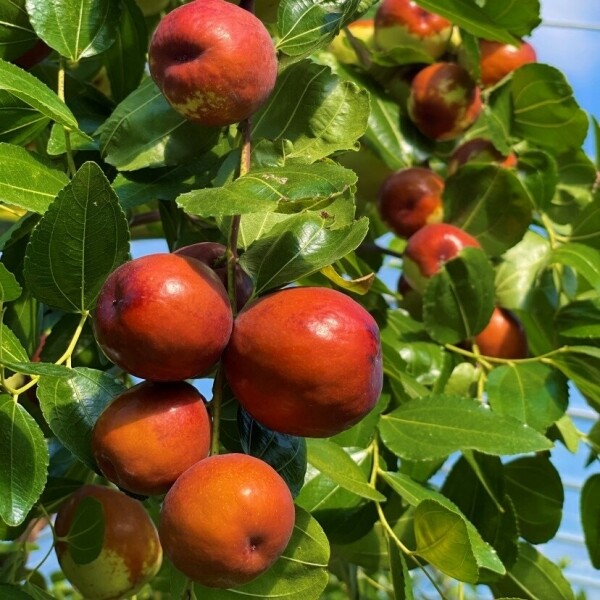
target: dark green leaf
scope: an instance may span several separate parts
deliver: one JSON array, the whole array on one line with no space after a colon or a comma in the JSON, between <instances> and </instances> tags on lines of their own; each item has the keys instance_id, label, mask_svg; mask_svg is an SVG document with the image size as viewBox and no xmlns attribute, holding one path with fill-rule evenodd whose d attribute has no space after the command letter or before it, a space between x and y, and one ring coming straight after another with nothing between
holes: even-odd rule
<instances>
[{"instance_id":1,"label":"dark green leaf","mask_svg":"<svg viewBox=\"0 0 600 600\"><path fill-rule=\"evenodd\" d=\"M594 288L600 292L600 251L583 244L573 243L568 243L560 246L551 252L549 259L550 264L557 263L571 267Z\"/></svg>"},{"instance_id":2,"label":"dark green leaf","mask_svg":"<svg viewBox=\"0 0 600 600\"><path fill-rule=\"evenodd\" d=\"M560 335L566 338L572 338L594 340L600 340L600 297L591 299L572 302L560 308L556 316L555 323Z\"/></svg>"},{"instance_id":3,"label":"dark green leaf","mask_svg":"<svg viewBox=\"0 0 600 600\"><path fill-rule=\"evenodd\" d=\"M592 191L596 178L596 169L594 164L581 148L572 151L562 154L558 157L559 181L555 203L564 208L564 219L571 222L573 216L572 209L573 203L578 211L580 207L592 201Z\"/></svg>"},{"instance_id":4,"label":"dark green leaf","mask_svg":"<svg viewBox=\"0 0 600 600\"><path fill-rule=\"evenodd\" d=\"M279 38L276 49L290 56L299 57L304 57L329 43L339 32L343 26L356 19L361 0L331 0L326 3L316 2L305 0L280 0L278 14L278 24Z\"/></svg>"},{"instance_id":5,"label":"dark green leaf","mask_svg":"<svg viewBox=\"0 0 600 600\"><path fill-rule=\"evenodd\" d=\"M333 163L319 163L311 165L293 165L277 168L256 169L222 187L201 189L186 193L177 199L178 204L188 213L205 217L267 212L276 210L282 212L301 206L307 209L325 208L327 201L339 196L356 183L356 175L350 170Z\"/></svg>"},{"instance_id":6,"label":"dark green leaf","mask_svg":"<svg viewBox=\"0 0 600 600\"><path fill-rule=\"evenodd\" d=\"M496 26L504 28L518 37L523 37L528 35L541 23L540 12L540 0L521 0L507 4L506 0L487 0L483 9Z\"/></svg>"},{"instance_id":7,"label":"dark green leaf","mask_svg":"<svg viewBox=\"0 0 600 600\"><path fill-rule=\"evenodd\" d=\"M319 600L328 580L327 568L329 559L329 544L327 538L318 523L308 513L296 507L296 520L293 533L286 550L272 567L256 579L246 584L229 590L206 588L196 584L195 586L197 597L206 600L239 600L240 596L268 598L276 598L280 600Z\"/></svg>"},{"instance_id":8,"label":"dark green leaf","mask_svg":"<svg viewBox=\"0 0 600 600\"><path fill-rule=\"evenodd\" d=\"M395 600L414 600L413 587L412 582L406 561L404 556L397 546L394 541L388 538L388 547L389 565L393 586Z\"/></svg>"},{"instance_id":9,"label":"dark green leaf","mask_svg":"<svg viewBox=\"0 0 600 600\"><path fill-rule=\"evenodd\" d=\"M323 474L341 487L359 496L375 501L384 501L385 497L371 486L362 471L344 450L336 444L328 440L322 439L309 439L307 443L308 453L308 461Z\"/></svg>"},{"instance_id":10,"label":"dark green leaf","mask_svg":"<svg viewBox=\"0 0 600 600\"><path fill-rule=\"evenodd\" d=\"M485 11L470 0L416 0L416 3L429 11L447 18L454 24L464 29L470 33L481 38L508 43L512 43L516 40L503 27L496 24L493 19L489 17Z\"/></svg>"},{"instance_id":11,"label":"dark green leaf","mask_svg":"<svg viewBox=\"0 0 600 600\"><path fill-rule=\"evenodd\" d=\"M553 67L542 64L527 64L515 71L512 78L511 85L514 107L513 134L526 140L556 153L562 153L570 149L575 149L581 146L587 133L588 125L587 116L574 99L572 90L562 73Z\"/></svg>"},{"instance_id":12,"label":"dark green leaf","mask_svg":"<svg viewBox=\"0 0 600 600\"><path fill-rule=\"evenodd\" d=\"M0 264L0 303L8 302L18 299L22 292L22 289L15 277L1 262Z\"/></svg>"},{"instance_id":13,"label":"dark green leaf","mask_svg":"<svg viewBox=\"0 0 600 600\"><path fill-rule=\"evenodd\" d=\"M559 179L558 171L558 167L555 159L549 154L540 150L530 150L519 155L517 168L519 176L523 184L529 193L531 204L539 210L546 210L554 196Z\"/></svg>"},{"instance_id":14,"label":"dark green leaf","mask_svg":"<svg viewBox=\"0 0 600 600\"><path fill-rule=\"evenodd\" d=\"M287 68L279 77L275 89L267 103L253 119L252 135L256 138L263 137L274 141L289 140L294 146L286 155L286 160L297 158L305 162L314 162L337 151L353 149L358 139L366 131L369 112L369 100L367 91L348 81L342 81L332 73L329 67L307 61L303 61Z\"/></svg>"},{"instance_id":15,"label":"dark green leaf","mask_svg":"<svg viewBox=\"0 0 600 600\"><path fill-rule=\"evenodd\" d=\"M315 272L341 258L356 248L365 237L368 227L368 220L364 218L348 226L328 229L329 221L316 215L306 214L299 214L272 228L267 236L253 243L240 260L242 267L254 280L256 293L260 294L271 289L279 287Z\"/></svg>"},{"instance_id":16,"label":"dark green leaf","mask_svg":"<svg viewBox=\"0 0 600 600\"><path fill-rule=\"evenodd\" d=\"M150 167L159 167L175 165L192 160L215 144L219 135L219 128L204 128L193 124L174 111L151 79L147 78L128 96L120 103L110 117L99 129L101 151L107 162L123 172Z\"/></svg>"},{"instance_id":17,"label":"dark green leaf","mask_svg":"<svg viewBox=\"0 0 600 600\"><path fill-rule=\"evenodd\" d=\"M104 510L101 502L93 497L84 497L77 505L68 534L68 542L69 554L76 565L84 565L92 562L99 557L103 547L104 537Z\"/></svg>"},{"instance_id":18,"label":"dark green leaf","mask_svg":"<svg viewBox=\"0 0 600 600\"><path fill-rule=\"evenodd\" d=\"M4 323L0 323L0 361L2 364L11 363L24 363L28 362L29 358L26 351L17 337Z\"/></svg>"},{"instance_id":19,"label":"dark green leaf","mask_svg":"<svg viewBox=\"0 0 600 600\"><path fill-rule=\"evenodd\" d=\"M522 542L519 546L519 556L517 562L509 570L505 578L498 582L490 585L496 597L517 598L527 600L576 600L573 592L567 580L559 567L526 542Z\"/></svg>"},{"instance_id":20,"label":"dark green leaf","mask_svg":"<svg viewBox=\"0 0 600 600\"><path fill-rule=\"evenodd\" d=\"M122 0L123 10L114 42L104 56L104 60L109 81L112 98L117 102L122 101L125 97L136 89L142 78L146 61L146 54L148 43L148 32L142 12L134 0Z\"/></svg>"},{"instance_id":21,"label":"dark green leaf","mask_svg":"<svg viewBox=\"0 0 600 600\"><path fill-rule=\"evenodd\" d=\"M23 148L9 144L0 143L0 162L3 166L0 176L0 200L5 202L33 212L44 213L57 194L69 181L67 175L43 159L37 154L31 153Z\"/></svg>"},{"instance_id":22,"label":"dark green leaf","mask_svg":"<svg viewBox=\"0 0 600 600\"><path fill-rule=\"evenodd\" d=\"M276 432L266 428L252 418L241 406L238 413L238 421L240 440L244 452L257 457L275 469L287 483L294 497L299 494L303 484L307 466L307 455L306 442L304 438Z\"/></svg>"},{"instance_id":23,"label":"dark green leaf","mask_svg":"<svg viewBox=\"0 0 600 600\"><path fill-rule=\"evenodd\" d=\"M25 102L22 101L8 92L0 89L0 142L21 145L28 143L39 135L47 126L50 121L49 118Z\"/></svg>"},{"instance_id":24,"label":"dark green leaf","mask_svg":"<svg viewBox=\"0 0 600 600\"><path fill-rule=\"evenodd\" d=\"M98 294L107 276L118 266L127 260L129 253L127 221L116 196L104 174L96 163L87 162L79 170L69 185L62 190L33 231L27 250L25 262L25 277L31 290L38 299L49 305L70 312L79 312L93 308Z\"/></svg>"},{"instance_id":25,"label":"dark green leaf","mask_svg":"<svg viewBox=\"0 0 600 600\"><path fill-rule=\"evenodd\" d=\"M426 328L433 339L440 343L455 343L472 338L486 327L489 321L495 305L494 288L494 271L487 257L481 249L468 247L463 249L457 257L445 263L441 270L428 281L423 298L423 315Z\"/></svg>"},{"instance_id":26,"label":"dark green leaf","mask_svg":"<svg viewBox=\"0 0 600 600\"><path fill-rule=\"evenodd\" d=\"M581 505L580 507L581 517L587 550L592 564L596 569L600 569L600 511L597 509L600 504L600 474L597 473L590 476L584 484L581 493Z\"/></svg>"},{"instance_id":27,"label":"dark green leaf","mask_svg":"<svg viewBox=\"0 0 600 600\"><path fill-rule=\"evenodd\" d=\"M598 348L585 346L574 346L568 348L566 352L554 356L548 359L548 362L552 364L562 371L567 377L573 381L580 391L587 395L594 401L600 404L600 384L598 380L598 374L600 371L600 351Z\"/></svg>"},{"instance_id":28,"label":"dark green leaf","mask_svg":"<svg viewBox=\"0 0 600 600\"><path fill-rule=\"evenodd\" d=\"M32 417L10 396L2 395L0 399L0 465L0 518L9 525L14 526L23 522L30 510L38 499L45 486L49 459L43 432Z\"/></svg>"},{"instance_id":29,"label":"dark green leaf","mask_svg":"<svg viewBox=\"0 0 600 600\"><path fill-rule=\"evenodd\" d=\"M576 242L591 246L600 250L600 193L597 192L594 201L587 206L574 220L572 231L570 238L572 242Z\"/></svg>"},{"instance_id":30,"label":"dark green leaf","mask_svg":"<svg viewBox=\"0 0 600 600\"><path fill-rule=\"evenodd\" d=\"M4 366L16 372L29 374L30 375L45 375L62 378L70 378L73 374L71 370L64 366L51 363L37 362L20 362L2 359Z\"/></svg>"},{"instance_id":31,"label":"dark green leaf","mask_svg":"<svg viewBox=\"0 0 600 600\"><path fill-rule=\"evenodd\" d=\"M568 391L566 378L555 369L540 363L529 363L523 364L515 363L508 365L502 365L492 370L487 379L486 390L490 406L496 413L506 416L510 416L538 430L543 432L563 415L568 405Z\"/></svg>"},{"instance_id":32,"label":"dark green leaf","mask_svg":"<svg viewBox=\"0 0 600 600\"><path fill-rule=\"evenodd\" d=\"M68 107L59 99L57 95L38 79L32 75L13 65L4 61L0 60L0 90L5 90L42 115L74 130L78 130L77 121Z\"/></svg>"},{"instance_id":33,"label":"dark green leaf","mask_svg":"<svg viewBox=\"0 0 600 600\"><path fill-rule=\"evenodd\" d=\"M25 0L3 0L0 4L0 58L7 60L13 60L19 57L25 52L31 48L38 38L32 28L25 7Z\"/></svg>"},{"instance_id":34,"label":"dark green leaf","mask_svg":"<svg viewBox=\"0 0 600 600\"><path fill-rule=\"evenodd\" d=\"M75 61L98 54L108 49L115 40L121 11L121 3L110 0L87 0L83 3L79 0L52 0L52 2L39 2L35 0L27 0L26 4L31 23L39 37L63 56Z\"/></svg>"},{"instance_id":35,"label":"dark green leaf","mask_svg":"<svg viewBox=\"0 0 600 600\"><path fill-rule=\"evenodd\" d=\"M22 588L15 585L11 585L2 583L4 584L0 584L0 596L5 600L31 600L32 596L29 594Z\"/></svg>"},{"instance_id":36,"label":"dark green leaf","mask_svg":"<svg viewBox=\"0 0 600 600\"><path fill-rule=\"evenodd\" d=\"M73 377L69 379L45 376L40 379L37 392L43 414L53 432L61 443L93 471L96 467L91 451L91 436L93 427L98 417L113 397L125 391L124 386L106 373L86 368L75 368Z\"/></svg>"},{"instance_id":37,"label":"dark green leaf","mask_svg":"<svg viewBox=\"0 0 600 600\"><path fill-rule=\"evenodd\" d=\"M400 457L412 460L423 460L445 457L458 450L471 449L494 455L508 455L548 449L552 447L552 442L528 426L512 418L497 415L477 402L466 398L439 395L410 401L388 414L381 417L380 430L382 438L387 447Z\"/></svg>"},{"instance_id":38,"label":"dark green leaf","mask_svg":"<svg viewBox=\"0 0 600 600\"><path fill-rule=\"evenodd\" d=\"M519 458L505 465L505 478L506 490L512 501L517 514L520 535L528 541L536 544L550 541L555 535L561 522L564 497L563 487L560 475L547 457L539 455Z\"/></svg>"},{"instance_id":39,"label":"dark green leaf","mask_svg":"<svg viewBox=\"0 0 600 600\"><path fill-rule=\"evenodd\" d=\"M468 232L478 240L486 252L492 255L500 255L521 240L531 222L532 208L528 193L514 173L507 169L492 164L468 164L460 169L446 181L443 197L444 213L444 221L452 224Z\"/></svg>"}]
</instances>

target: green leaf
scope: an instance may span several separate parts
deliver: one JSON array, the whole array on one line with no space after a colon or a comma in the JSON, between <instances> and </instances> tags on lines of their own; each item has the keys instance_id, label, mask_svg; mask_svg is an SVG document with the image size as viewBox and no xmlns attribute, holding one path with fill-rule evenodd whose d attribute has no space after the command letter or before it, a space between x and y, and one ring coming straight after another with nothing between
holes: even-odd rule
<instances>
[{"instance_id":1,"label":"green leaf","mask_svg":"<svg viewBox=\"0 0 600 600\"><path fill-rule=\"evenodd\" d=\"M329 200L341 195L357 182L355 173L334 163L319 163L311 165L290 165L278 168L274 167L255 170L221 187L195 190L178 197L177 202L187 213L205 217L268 212L275 211L286 212L300 207L308 209L325 208Z\"/></svg>"},{"instance_id":2,"label":"green leaf","mask_svg":"<svg viewBox=\"0 0 600 600\"><path fill-rule=\"evenodd\" d=\"M8 362L13 363L24 363L28 362L29 358L26 351L17 337L4 323L0 323L0 363L5 364Z\"/></svg>"},{"instance_id":3,"label":"green leaf","mask_svg":"<svg viewBox=\"0 0 600 600\"><path fill-rule=\"evenodd\" d=\"M426 329L433 339L440 343L455 343L472 338L486 327L489 321L495 305L494 288L494 270L482 249L468 247L462 250L458 256L445 263L440 271L428 281L423 298L423 316Z\"/></svg>"},{"instance_id":4,"label":"green leaf","mask_svg":"<svg viewBox=\"0 0 600 600\"><path fill-rule=\"evenodd\" d=\"M0 4L0 58L8 61L16 59L32 47L38 39L31 26L25 7L25 0L3 0Z\"/></svg>"},{"instance_id":5,"label":"green leaf","mask_svg":"<svg viewBox=\"0 0 600 600\"><path fill-rule=\"evenodd\" d=\"M122 0L123 10L114 42L104 56L104 62L110 84L111 96L117 102L122 101L125 97L136 89L140 83L144 73L148 43L148 33L144 17L140 9L134 0Z\"/></svg>"},{"instance_id":6,"label":"green leaf","mask_svg":"<svg viewBox=\"0 0 600 600\"><path fill-rule=\"evenodd\" d=\"M586 113L580 108L573 97L573 93L563 74L553 67L542 64L526 64L514 72L510 83L514 106L512 134L556 153L563 153L569 150L578 148L582 145L587 133L588 121Z\"/></svg>"},{"instance_id":7,"label":"green leaf","mask_svg":"<svg viewBox=\"0 0 600 600\"><path fill-rule=\"evenodd\" d=\"M64 127L54 124L51 129L47 147L47 153L51 156L60 156L67 153ZM72 151L97 151L98 148L97 143L92 137L84 133L79 132L75 132L70 134L70 143Z\"/></svg>"},{"instance_id":8,"label":"green leaf","mask_svg":"<svg viewBox=\"0 0 600 600\"><path fill-rule=\"evenodd\" d=\"M576 242L588 245L592 247L600 250L600 193L597 192L595 198L592 203L588 204L575 219L573 223L572 230L570 238L572 242Z\"/></svg>"},{"instance_id":9,"label":"green leaf","mask_svg":"<svg viewBox=\"0 0 600 600\"><path fill-rule=\"evenodd\" d=\"M116 196L104 174L96 163L88 162L81 167L72 180L58 195L32 233L25 260L25 277L29 287L38 299L51 306L70 312L79 312L93 308L98 294L107 276L118 266L127 260L129 255L129 245L127 221Z\"/></svg>"},{"instance_id":10,"label":"green leaf","mask_svg":"<svg viewBox=\"0 0 600 600\"><path fill-rule=\"evenodd\" d=\"M540 363L513 364L503 365L492 370L488 376L486 387L488 401L493 411L501 415L513 417L543 433L546 429L563 415L568 405L568 390L566 378L555 369Z\"/></svg>"},{"instance_id":11,"label":"green leaf","mask_svg":"<svg viewBox=\"0 0 600 600\"><path fill-rule=\"evenodd\" d=\"M551 252L550 245L547 239L536 232L528 231L522 241L505 253L496 269L495 287L497 300L500 305L509 309L522 309L526 308L531 295L531 291L537 281L540 274L547 264Z\"/></svg>"},{"instance_id":12,"label":"green leaf","mask_svg":"<svg viewBox=\"0 0 600 600\"><path fill-rule=\"evenodd\" d=\"M412 581L410 575L405 557L396 544L392 539L388 538L388 545L389 567L392 580L395 600L414 600Z\"/></svg>"},{"instance_id":13,"label":"green leaf","mask_svg":"<svg viewBox=\"0 0 600 600\"><path fill-rule=\"evenodd\" d=\"M503 575L506 571L492 547L483 540L475 528L449 499L437 492L423 486L405 475L399 473L383 472L382 477L407 503L416 508L414 515L415 536L417 543L417 553L425 558L444 573L461 580L475 583L483 570ZM442 546L445 550L440 552Z\"/></svg>"},{"instance_id":14,"label":"green leaf","mask_svg":"<svg viewBox=\"0 0 600 600\"><path fill-rule=\"evenodd\" d=\"M491 164L467 164L458 170L456 174L447 179L443 194L444 220L466 231L476 238L489 255L500 255L522 239L532 219L532 207L528 193L514 173L507 169Z\"/></svg>"},{"instance_id":15,"label":"green leaf","mask_svg":"<svg viewBox=\"0 0 600 600\"><path fill-rule=\"evenodd\" d=\"M5 90L42 115L74 130L78 130L77 121L69 108L58 97L55 93L37 78L16 66L0 59L0 90Z\"/></svg>"},{"instance_id":16,"label":"green leaf","mask_svg":"<svg viewBox=\"0 0 600 600\"><path fill-rule=\"evenodd\" d=\"M4 584L0 584L0 596L5 600L31 600L32 596L26 592L23 588L14 585Z\"/></svg>"},{"instance_id":17,"label":"green leaf","mask_svg":"<svg viewBox=\"0 0 600 600\"><path fill-rule=\"evenodd\" d=\"M69 378L72 376L72 370L64 366L51 363L39 362L20 362L3 359L2 363L4 366L16 372L29 374L30 375L46 375L54 377Z\"/></svg>"},{"instance_id":18,"label":"green leaf","mask_svg":"<svg viewBox=\"0 0 600 600\"><path fill-rule=\"evenodd\" d=\"M0 200L30 211L43 214L59 192L69 181L67 175L52 165L37 154L31 153L23 148L10 144L0 143L0 161L3 166L0 176Z\"/></svg>"},{"instance_id":19,"label":"green leaf","mask_svg":"<svg viewBox=\"0 0 600 600\"><path fill-rule=\"evenodd\" d=\"M595 473L586 480L581 491L580 509L581 517L587 550L592 564L596 569L600 569L600 512L597 510L600 503L600 473Z\"/></svg>"},{"instance_id":20,"label":"green leaf","mask_svg":"<svg viewBox=\"0 0 600 600\"><path fill-rule=\"evenodd\" d=\"M572 302L560 308L556 315L555 324L561 336L565 338L574 338L584 340L600 340L600 297L590 299Z\"/></svg>"},{"instance_id":21,"label":"green leaf","mask_svg":"<svg viewBox=\"0 0 600 600\"><path fill-rule=\"evenodd\" d=\"M281 433L270 430L256 421L240 406L238 413L238 422L240 442L244 453L258 457L276 470L286 482L294 497L298 495L303 486L307 465L307 453L306 442L304 438Z\"/></svg>"},{"instance_id":22,"label":"green leaf","mask_svg":"<svg viewBox=\"0 0 600 600\"><path fill-rule=\"evenodd\" d=\"M31 23L39 37L60 54L73 61L99 54L108 49L114 41L116 36L121 10L120 2L115 2L111 0L87 0L83 3L79 0L52 0L52 2L39 2L35 0L27 0L26 4Z\"/></svg>"},{"instance_id":23,"label":"green leaf","mask_svg":"<svg viewBox=\"0 0 600 600\"><path fill-rule=\"evenodd\" d=\"M600 292L600 251L585 245L576 243L569 243L560 246L551 252L549 259L549 264L557 263L571 267L593 287Z\"/></svg>"},{"instance_id":24,"label":"green leaf","mask_svg":"<svg viewBox=\"0 0 600 600\"><path fill-rule=\"evenodd\" d=\"M20 297L22 289L14 275L0 262L0 304L7 302L13 301Z\"/></svg>"},{"instance_id":25,"label":"green leaf","mask_svg":"<svg viewBox=\"0 0 600 600\"><path fill-rule=\"evenodd\" d=\"M579 212L579 207L592 201L592 191L596 178L596 170L595 165L582 149L579 148L562 154L558 158L558 168L559 180L556 197L553 202L559 205L558 209L564 211L566 220L571 221L574 214L570 212L571 206Z\"/></svg>"},{"instance_id":26,"label":"green leaf","mask_svg":"<svg viewBox=\"0 0 600 600\"><path fill-rule=\"evenodd\" d=\"M508 43L515 43L515 38L508 33L502 26L498 26L494 21L485 11L470 0L416 0L416 3L429 11L442 16L446 18L456 25L476 36L481 38Z\"/></svg>"},{"instance_id":27,"label":"green leaf","mask_svg":"<svg viewBox=\"0 0 600 600\"><path fill-rule=\"evenodd\" d=\"M50 121L50 119L39 112L7 91L0 89L0 142L21 145L26 144L37 137L47 126Z\"/></svg>"},{"instance_id":28,"label":"green leaf","mask_svg":"<svg viewBox=\"0 0 600 600\"><path fill-rule=\"evenodd\" d=\"M368 219L364 218L350 225L334 229L328 227L328 221L316 215L306 214L299 214L272 228L267 236L260 239L252 244L240 260L240 264L255 282L255 292L259 294L284 285L315 272L341 258L358 247L366 235L368 227Z\"/></svg>"},{"instance_id":29,"label":"green leaf","mask_svg":"<svg viewBox=\"0 0 600 600\"><path fill-rule=\"evenodd\" d=\"M581 346L568 347L566 352L548 358L547 362L561 370L580 390L594 401L600 404L600 386L597 375L600 370L600 351L597 347Z\"/></svg>"},{"instance_id":30,"label":"green leaf","mask_svg":"<svg viewBox=\"0 0 600 600\"><path fill-rule=\"evenodd\" d=\"M527 600L575 600L574 594L560 567L551 561L526 542L522 542L519 546L519 554L517 562L510 568L505 578L498 582L490 585L495 597L517 598Z\"/></svg>"},{"instance_id":31,"label":"green leaf","mask_svg":"<svg viewBox=\"0 0 600 600\"><path fill-rule=\"evenodd\" d=\"M341 487L359 496L378 502L384 501L385 497L370 485L366 477L358 466L342 448L333 442L323 439L307 439L308 461L323 474Z\"/></svg>"},{"instance_id":32,"label":"green leaf","mask_svg":"<svg viewBox=\"0 0 600 600\"><path fill-rule=\"evenodd\" d=\"M337 151L353 149L357 141L366 130L369 114L369 99L367 91L348 81L342 81L327 67L306 60L288 67L279 77L275 89L267 103L253 119L253 138L266 138L273 141L289 140L294 146L286 155L286 160L297 158L305 162L314 162Z\"/></svg>"},{"instance_id":33,"label":"green leaf","mask_svg":"<svg viewBox=\"0 0 600 600\"><path fill-rule=\"evenodd\" d=\"M22 406L15 402L11 396L4 395L0 397L0 463L2 467L0 471L0 518L9 525L14 526L23 522L29 512L40 496L45 486L49 460L47 448L43 433L35 421Z\"/></svg>"},{"instance_id":34,"label":"green leaf","mask_svg":"<svg viewBox=\"0 0 600 600\"><path fill-rule=\"evenodd\" d=\"M83 498L77 505L73 515L73 519L67 537L69 554L75 564L80 565L88 564L98 558L103 548L104 536L104 512L102 504L98 499L89 496Z\"/></svg>"},{"instance_id":35,"label":"green leaf","mask_svg":"<svg viewBox=\"0 0 600 600\"><path fill-rule=\"evenodd\" d=\"M220 130L216 128L204 128L193 124L172 109L158 88L150 78L146 78L139 87L124 99L117 107L110 117L96 132L100 137L100 150L106 161L121 171L130 171L150 167L172 166L195 159L198 155L212 147L217 141Z\"/></svg>"},{"instance_id":36,"label":"green leaf","mask_svg":"<svg viewBox=\"0 0 600 600\"><path fill-rule=\"evenodd\" d=\"M276 598L280 600L319 600L328 580L329 543L323 531L315 519L300 508L296 508L296 520L291 539L286 549L274 565L267 571L251 582L230 590L208 588L195 584L196 596L205 600L239 600L240 596L268 598Z\"/></svg>"},{"instance_id":37,"label":"green leaf","mask_svg":"<svg viewBox=\"0 0 600 600\"><path fill-rule=\"evenodd\" d=\"M518 158L517 173L523 184L529 193L532 206L539 210L547 210L548 207L554 196L559 179L558 166L555 159L549 154L540 150L529 150L520 154Z\"/></svg>"},{"instance_id":38,"label":"green leaf","mask_svg":"<svg viewBox=\"0 0 600 600\"><path fill-rule=\"evenodd\" d=\"M72 370L75 374L70 379L46 376L40 379L37 393L44 416L53 432L61 443L93 471L97 468L91 450L91 438L93 426L103 410L114 397L125 391L125 387L108 374L101 371L80 367Z\"/></svg>"},{"instance_id":39,"label":"green leaf","mask_svg":"<svg viewBox=\"0 0 600 600\"><path fill-rule=\"evenodd\" d=\"M420 398L429 394L430 390L407 373L407 364L401 356L396 345L382 340L383 359L384 367L384 374L390 378L392 390L397 393L399 385L402 396L407 396L407 398Z\"/></svg>"},{"instance_id":40,"label":"green leaf","mask_svg":"<svg viewBox=\"0 0 600 600\"><path fill-rule=\"evenodd\" d=\"M304 57L309 55L319 48L325 46L340 32L341 28L357 18L357 11L361 3L361 0L331 0L326 3L303 0L282 0L279 4L277 24L278 24L279 39L277 43L277 50L294 57Z\"/></svg>"},{"instance_id":41,"label":"green leaf","mask_svg":"<svg viewBox=\"0 0 600 600\"><path fill-rule=\"evenodd\" d=\"M390 413L381 417L380 424L381 437L386 446L399 457L411 460L423 460L445 457L456 451L470 449L493 455L508 455L542 450L551 448L553 443L530 427L512 418L497 415L477 402L468 398L439 395L409 401Z\"/></svg>"},{"instance_id":42,"label":"green leaf","mask_svg":"<svg viewBox=\"0 0 600 600\"><path fill-rule=\"evenodd\" d=\"M497 27L501 27L512 33L519 38L529 35L541 22L540 13L540 0L520 0L507 5L506 0L487 0L483 9Z\"/></svg>"},{"instance_id":43,"label":"green leaf","mask_svg":"<svg viewBox=\"0 0 600 600\"><path fill-rule=\"evenodd\" d=\"M564 500L564 491L560 475L547 456L538 455L519 458L505 465L505 480L506 490L512 501L517 514L520 535L528 541L536 544L549 541L554 537L560 525Z\"/></svg>"}]
</instances>

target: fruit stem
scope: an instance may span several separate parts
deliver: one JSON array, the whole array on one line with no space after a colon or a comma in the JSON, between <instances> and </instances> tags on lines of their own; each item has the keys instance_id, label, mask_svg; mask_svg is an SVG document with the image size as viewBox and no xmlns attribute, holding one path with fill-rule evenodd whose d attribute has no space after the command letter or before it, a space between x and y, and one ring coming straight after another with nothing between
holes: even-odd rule
<instances>
[{"instance_id":1,"label":"fruit stem","mask_svg":"<svg viewBox=\"0 0 600 600\"><path fill-rule=\"evenodd\" d=\"M76 167L73 158L70 135L70 128L63 126L65 141L66 156L67 164L70 176L73 177L76 172ZM57 95L64 104L65 102L65 59L61 56L59 65L57 87Z\"/></svg>"},{"instance_id":2,"label":"fruit stem","mask_svg":"<svg viewBox=\"0 0 600 600\"><path fill-rule=\"evenodd\" d=\"M211 443L211 455L215 455L219 454L220 446L220 426L224 381L222 364L219 364L216 375L213 387L213 397L210 404L212 420Z\"/></svg>"},{"instance_id":3,"label":"fruit stem","mask_svg":"<svg viewBox=\"0 0 600 600\"><path fill-rule=\"evenodd\" d=\"M55 363L55 364L59 365L65 362L67 367L71 368L71 358L84 327L86 321L89 315L89 311L86 310L81 313L81 317L76 329L69 344L69 345L63 354Z\"/></svg>"}]
</instances>

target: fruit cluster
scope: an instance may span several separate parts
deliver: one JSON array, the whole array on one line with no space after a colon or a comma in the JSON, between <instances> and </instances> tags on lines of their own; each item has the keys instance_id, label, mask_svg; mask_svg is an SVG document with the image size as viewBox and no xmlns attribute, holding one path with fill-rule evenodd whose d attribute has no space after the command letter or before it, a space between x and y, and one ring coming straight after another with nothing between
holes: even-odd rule
<instances>
[{"instance_id":1,"label":"fruit cluster","mask_svg":"<svg viewBox=\"0 0 600 600\"><path fill-rule=\"evenodd\" d=\"M532 46L524 41L518 46L485 40L479 42L477 69L473 69L452 23L445 18L427 11L411 0L382 0L373 19L363 19L350 24L347 30L335 39L330 48L339 61L371 76L399 101L400 107L423 136L435 142L459 141L449 153L446 169L447 176L451 176L467 163L494 163L505 168L512 168L518 163L515 154L504 155L487 139L476 137L460 142L461 138L477 120L482 109L481 95L523 65L537 60ZM417 305L428 281L449 260L457 256L464 247L481 247L476 239L453 225L442 223L444 217L443 200L445 179L428 165L404 168L391 174L382 182L377 199L379 217L396 235L407 240L403 263L403 274L399 282L399 294L416 297ZM474 340L483 354L500 358L523 358L528 354L524 330L515 315L497 306L488 325ZM474 71L481 73L479 83L470 75ZM416 59L406 64L407 56ZM416 303L403 305L408 308Z\"/></svg>"}]
</instances>

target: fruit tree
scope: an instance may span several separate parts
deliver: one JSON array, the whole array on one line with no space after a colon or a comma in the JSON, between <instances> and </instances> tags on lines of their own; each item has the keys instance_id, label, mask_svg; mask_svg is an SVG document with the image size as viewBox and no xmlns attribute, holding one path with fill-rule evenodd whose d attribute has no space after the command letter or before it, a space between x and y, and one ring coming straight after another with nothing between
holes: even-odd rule
<instances>
[{"instance_id":1,"label":"fruit tree","mask_svg":"<svg viewBox=\"0 0 600 600\"><path fill-rule=\"evenodd\" d=\"M580 515L590 568L600 568L600 474L594 472L600 448L600 426L580 432L567 409L574 393L600 412L600 189L597 166L582 148L589 129L600 139L598 123L581 109L563 72L539 60L528 38L540 22L540 0L191 0L0 0L0 598L191 599L285 598L289 600L460 598L575 600L573 584L540 545L554 540L563 516L565 477L555 450L588 448L590 468L580 496ZM39 542L47 553L38 562L31 553ZM153 240L150 251L139 251L143 240Z\"/></svg>"}]
</instances>

